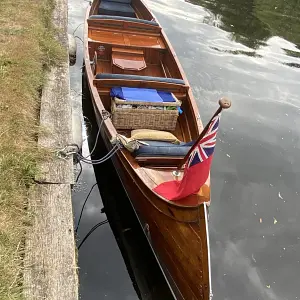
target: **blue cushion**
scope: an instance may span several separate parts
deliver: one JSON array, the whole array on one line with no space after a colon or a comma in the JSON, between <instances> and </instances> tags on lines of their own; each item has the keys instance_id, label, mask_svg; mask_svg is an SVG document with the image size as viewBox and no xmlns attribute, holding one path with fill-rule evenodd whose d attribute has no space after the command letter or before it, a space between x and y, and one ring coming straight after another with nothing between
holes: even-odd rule
<instances>
[{"instance_id":1,"label":"blue cushion","mask_svg":"<svg viewBox=\"0 0 300 300\"><path fill-rule=\"evenodd\" d=\"M119 16L130 17L135 18L135 12L131 5L126 3L112 2L102 0L99 7L99 14L102 15L102 14L107 15Z\"/></svg>"},{"instance_id":2,"label":"blue cushion","mask_svg":"<svg viewBox=\"0 0 300 300\"><path fill-rule=\"evenodd\" d=\"M115 2L124 3L131 4L131 0L106 0L110 2Z\"/></svg>"},{"instance_id":3,"label":"blue cushion","mask_svg":"<svg viewBox=\"0 0 300 300\"><path fill-rule=\"evenodd\" d=\"M132 80L151 81L155 81L168 83L172 83L176 84L185 85L185 83L182 79L168 78L161 77L143 76L136 75L120 74L102 73L96 75L96 79L115 79Z\"/></svg>"},{"instance_id":4,"label":"blue cushion","mask_svg":"<svg viewBox=\"0 0 300 300\"><path fill-rule=\"evenodd\" d=\"M118 16L114 16L100 15L93 15L88 18L90 19L97 19L108 20L106 19L112 20L129 21L142 24L147 24L155 26L159 26L158 22L146 20L134 18Z\"/></svg>"},{"instance_id":5,"label":"blue cushion","mask_svg":"<svg viewBox=\"0 0 300 300\"><path fill-rule=\"evenodd\" d=\"M194 141L193 141L186 143L182 143L179 145L173 144L168 142L158 141L151 141L145 140L144 142L150 145L148 146L144 145L140 145L139 149L137 150L133 153L134 157L159 157L164 156L179 157L183 157L187 154L191 147L194 143Z\"/></svg>"},{"instance_id":6,"label":"blue cushion","mask_svg":"<svg viewBox=\"0 0 300 300\"><path fill-rule=\"evenodd\" d=\"M175 102L174 98L170 92L160 91L155 90L157 89L141 88L119 87L113 87L110 92L110 96L112 97L116 97L120 99L132 101L147 102Z\"/></svg>"}]
</instances>

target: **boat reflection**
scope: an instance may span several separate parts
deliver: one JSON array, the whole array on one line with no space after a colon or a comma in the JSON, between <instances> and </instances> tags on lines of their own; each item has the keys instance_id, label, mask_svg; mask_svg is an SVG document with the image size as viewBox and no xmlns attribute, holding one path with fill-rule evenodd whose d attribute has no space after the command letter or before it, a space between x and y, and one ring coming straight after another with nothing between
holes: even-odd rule
<instances>
[{"instance_id":1,"label":"boat reflection","mask_svg":"<svg viewBox=\"0 0 300 300\"><path fill-rule=\"evenodd\" d=\"M104 205L104 210L121 252L129 274L138 297L143 300L159 299L170 300L174 299L166 281L155 258L126 194L110 159L102 164L93 166L95 173L102 200ZM94 114L91 100L88 88L83 78L83 111L84 115L89 121L91 129L88 136L88 141L90 150L94 145L98 129ZM99 138L96 149L92 156L93 159L103 157L107 152L104 143Z\"/></svg>"}]
</instances>

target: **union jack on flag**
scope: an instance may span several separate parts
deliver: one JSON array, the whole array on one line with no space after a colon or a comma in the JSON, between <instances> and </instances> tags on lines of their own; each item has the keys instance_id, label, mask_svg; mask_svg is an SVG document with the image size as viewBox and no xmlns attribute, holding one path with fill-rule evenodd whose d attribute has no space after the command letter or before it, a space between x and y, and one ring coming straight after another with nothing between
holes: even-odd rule
<instances>
[{"instance_id":1,"label":"union jack on flag","mask_svg":"<svg viewBox=\"0 0 300 300\"><path fill-rule=\"evenodd\" d=\"M153 189L156 193L168 200L175 201L181 199L190 195L198 193L199 189L205 184L210 172L210 166L212 161L214 149L216 144L216 137L219 125L220 117L220 113L211 120L207 133L203 137L198 143L194 145L194 149L191 153L185 168L183 177L181 181L175 180L164 182L159 185Z\"/></svg>"},{"instance_id":2,"label":"union jack on flag","mask_svg":"<svg viewBox=\"0 0 300 300\"><path fill-rule=\"evenodd\" d=\"M202 162L212 155L213 154L216 143L216 138L219 125L220 115L219 113L212 121L207 132L196 147L194 151L192 152L190 156L187 164L187 168L188 168Z\"/></svg>"}]
</instances>

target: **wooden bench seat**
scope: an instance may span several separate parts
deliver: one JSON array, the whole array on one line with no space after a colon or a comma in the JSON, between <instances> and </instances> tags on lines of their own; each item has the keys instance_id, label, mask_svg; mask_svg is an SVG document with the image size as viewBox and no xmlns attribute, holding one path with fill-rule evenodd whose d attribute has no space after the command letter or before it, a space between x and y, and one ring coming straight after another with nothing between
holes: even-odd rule
<instances>
[{"instance_id":1,"label":"wooden bench seat","mask_svg":"<svg viewBox=\"0 0 300 300\"><path fill-rule=\"evenodd\" d=\"M107 110L110 110L111 101L110 100L110 91L112 87L118 87L116 86L127 87L151 88L153 89L169 91L175 95L177 99L185 101L189 87L190 86L185 85L184 81L180 79L170 78L156 77L146 76L142 76L123 74L105 74L97 74L93 82L94 86L96 87L101 98L102 103Z\"/></svg>"},{"instance_id":2,"label":"wooden bench seat","mask_svg":"<svg viewBox=\"0 0 300 300\"><path fill-rule=\"evenodd\" d=\"M89 42L98 42L104 44L109 44L113 46L129 46L145 48L166 49L165 45L162 39L158 34L158 36L144 35L139 35L127 33L115 32L108 31L91 28L89 28Z\"/></svg>"},{"instance_id":3,"label":"wooden bench seat","mask_svg":"<svg viewBox=\"0 0 300 300\"><path fill-rule=\"evenodd\" d=\"M109 30L128 31L133 31L137 33L140 32L144 34L149 33L147 34L154 33L159 34L161 31L161 27L154 21L150 21L141 19L125 17L115 16L91 15L87 21L90 28L108 28Z\"/></svg>"},{"instance_id":4,"label":"wooden bench seat","mask_svg":"<svg viewBox=\"0 0 300 300\"><path fill-rule=\"evenodd\" d=\"M146 88L150 88L162 90L166 90L173 93L179 92L180 93L186 93L189 87L185 85L184 81L180 79L170 78L166 78L146 76L139 76L123 74L97 74L94 80L94 84L97 88L101 95L101 89L105 89L110 88L116 86L137 87Z\"/></svg>"}]
</instances>

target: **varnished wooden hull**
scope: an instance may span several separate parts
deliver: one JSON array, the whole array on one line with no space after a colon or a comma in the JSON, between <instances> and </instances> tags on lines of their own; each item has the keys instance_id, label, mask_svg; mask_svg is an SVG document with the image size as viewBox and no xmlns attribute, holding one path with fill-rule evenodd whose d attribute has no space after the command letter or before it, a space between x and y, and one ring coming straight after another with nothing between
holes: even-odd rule
<instances>
[{"instance_id":1,"label":"varnished wooden hull","mask_svg":"<svg viewBox=\"0 0 300 300\"><path fill-rule=\"evenodd\" d=\"M149 240L150 244L160 263L177 299L194 300L207 300L211 299L210 269L206 206L205 201L209 201L209 191L206 196L198 194L191 198L197 201L191 201L185 205L167 201L153 191L153 178L161 180L172 179L172 169L162 171L158 168L144 167L140 166L126 149L121 149L113 158L113 162L124 187ZM101 112L107 108L104 104L105 100L102 95L107 92L94 85L94 73L90 65L92 51L88 46L88 26L86 21L84 43L85 41L85 69L88 83L98 124L102 124L101 134L108 151L112 148L110 141L117 133L111 121L107 120L101 123ZM189 124L182 131L182 136L188 139L198 135L202 125L198 117L197 108L190 88L186 90L187 99L185 109L186 116L182 116ZM188 88L188 83L174 52L162 30L161 40L172 56L173 65L178 77L183 78ZM146 7L142 7L150 19L151 14ZM141 2L139 7L145 4ZM92 11L96 10L94 5ZM89 14L88 10L87 19Z\"/></svg>"},{"instance_id":2,"label":"varnished wooden hull","mask_svg":"<svg viewBox=\"0 0 300 300\"><path fill-rule=\"evenodd\" d=\"M192 208L168 205L168 203L164 202L145 186L126 161L122 152L118 152L112 159L116 170L131 203L135 211L143 229L168 281L176 299L195 300L201 299L206 300L210 299L211 292L210 287L208 249L207 214L206 211L207 208L205 203L197 207ZM104 127L100 134L107 149L107 151L111 150L111 145ZM101 121L94 102L94 107L98 125Z\"/></svg>"}]
</instances>

